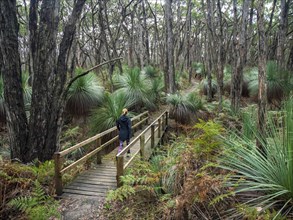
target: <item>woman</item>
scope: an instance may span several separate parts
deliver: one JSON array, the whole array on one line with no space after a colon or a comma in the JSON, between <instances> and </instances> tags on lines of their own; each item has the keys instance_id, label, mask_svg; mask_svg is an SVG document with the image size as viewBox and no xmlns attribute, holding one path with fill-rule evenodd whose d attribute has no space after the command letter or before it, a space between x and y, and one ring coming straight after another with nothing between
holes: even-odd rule
<instances>
[{"instance_id":1,"label":"woman","mask_svg":"<svg viewBox=\"0 0 293 220\"><path fill-rule=\"evenodd\" d=\"M119 154L122 150L123 148L123 144L125 140L127 145L128 145L130 140L131 134L131 121L129 117L127 115L128 111L125 107L122 111L122 114L116 122L116 125L119 132L119 145L118 152ZM130 154L130 148L127 153Z\"/></svg>"}]
</instances>

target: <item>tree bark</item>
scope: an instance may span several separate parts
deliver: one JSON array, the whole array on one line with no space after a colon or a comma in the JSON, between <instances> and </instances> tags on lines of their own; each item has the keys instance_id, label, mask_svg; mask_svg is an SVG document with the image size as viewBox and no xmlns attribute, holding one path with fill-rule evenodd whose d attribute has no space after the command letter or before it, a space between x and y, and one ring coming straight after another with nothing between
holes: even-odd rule
<instances>
[{"instance_id":1,"label":"tree bark","mask_svg":"<svg viewBox=\"0 0 293 220\"><path fill-rule=\"evenodd\" d=\"M258 82L259 86L258 93L258 124L257 122L259 132L260 132L262 140L257 140L257 147L258 145L260 151L264 153L264 149L261 142L265 141L264 134L265 136L266 118L266 113L267 93L267 89L266 68L266 56L267 58L266 49L266 39L264 25L264 14L263 10L264 6L264 0L259 0L259 2L257 14L257 21L259 40L259 49L258 70Z\"/></svg>"},{"instance_id":2,"label":"tree bark","mask_svg":"<svg viewBox=\"0 0 293 220\"><path fill-rule=\"evenodd\" d=\"M240 103L242 90L243 76L243 70L246 60L246 56L247 52L246 48L247 42L247 24L248 18L249 4L250 0L244 0L243 4L242 13L242 18L241 31L239 35L239 39L238 41L237 18L237 0L233 0L234 16L234 32L233 36L234 50L234 54L233 71L232 75L231 96L231 107L233 111L238 112L238 111L240 107Z\"/></svg>"},{"instance_id":3,"label":"tree bark","mask_svg":"<svg viewBox=\"0 0 293 220\"><path fill-rule=\"evenodd\" d=\"M277 57L278 66L282 68L284 68L286 63L285 56L285 51L286 37L288 22L288 14L290 2L290 0L281 0L281 8L280 19L278 35Z\"/></svg>"},{"instance_id":4,"label":"tree bark","mask_svg":"<svg viewBox=\"0 0 293 220\"><path fill-rule=\"evenodd\" d=\"M165 89L166 87L168 93L173 93L176 91L175 80L175 76L174 57L174 51L173 32L173 28L172 24L173 18L172 13L172 9L171 4L172 6L172 0L166 0L165 3L165 12L166 32L166 41L167 39L166 48L166 62L165 81Z\"/></svg>"},{"instance_id":5,"label":"tree bark","mask_svg":"<svg viewBox=\"0 0 293 220\"><path fill-rule=\"evenodd\" d=\"M67 77L67 66L66 62L75 31L76 23L80 16L85 0L77 0L75 4L71 15L64 29L64 34L59 47L59 54L57 58L57 38L59 19L59 8L60 4L59 0L43 0L41 8L39 25L37 30L36 43L30 45L35 47L35 55L33 61L34 78L32 87L32 99L29 125L28 125L22 96L21 81L21 73L18 46L18 28L16 16L16 8L15 1L1 1L1 50L5 66L4 69L4 77L5 99L7 106L8 124L12 154L12 158L17 157L24 162L29 162L35 159L43 161L52 159L52 156L59 147L58 141L62 124L62 115L65 103L64 88ZM36 31L35 25L32 31Z\"/></svg>"},{"instance_id":6,"label":"tree bark","mask_svg":"<svg viewBox=\"0 0 293 220\"><path fill-rule=\"evenodd\" d=\"M12 0L10 1L0 1L0 37L1 63L3 64L1 69L4 85L4 95L7 125L9 133L9 138L11 153L11 158L17 158L21 160L25 159L26 157L30 157L30 150L27 144L28 124L25 111L22 91L21 86L21 69L18 40L18 23L16 15L16 0Z\"/></svg>"}]
</instances>

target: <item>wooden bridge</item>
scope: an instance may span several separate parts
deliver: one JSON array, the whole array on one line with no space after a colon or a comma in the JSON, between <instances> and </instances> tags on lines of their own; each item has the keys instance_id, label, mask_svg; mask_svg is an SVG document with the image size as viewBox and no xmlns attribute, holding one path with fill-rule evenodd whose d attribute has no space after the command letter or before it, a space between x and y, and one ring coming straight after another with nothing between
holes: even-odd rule
<instances>
[{"instance_id":1,"label":"wooden bridge","mask_svg":"<svg viewBox=\"0 0 293 220\"><path fill-rule=\"evenodd\" d=\"M55 179L56 195L64 197L105 197L108 190L121 186L120 178L135 159L141 159L146 160L150 158L153 148L161 141L163 136L166 131L168 124L168 112L165 111L149 125L149 115L147 111L131 119L132 121L132 129L134 132L134 137L128 146L124 147L122 151L117 155L118 137L118 133L116 127L109 129L90 138L67 149L60 152L56 152L54 156L55 164ZM70 171L78 169L78 166L86 163L92 158L96 158L96 164L89 169L82 172L70 183L63 186L63 176ZM75 151L91 144L95 144L94 149L84 156L67 166L66 165L66 158ZM126 157L126 153L130 148L131 152L131 157Z\"/></svg>"}]
</instances>

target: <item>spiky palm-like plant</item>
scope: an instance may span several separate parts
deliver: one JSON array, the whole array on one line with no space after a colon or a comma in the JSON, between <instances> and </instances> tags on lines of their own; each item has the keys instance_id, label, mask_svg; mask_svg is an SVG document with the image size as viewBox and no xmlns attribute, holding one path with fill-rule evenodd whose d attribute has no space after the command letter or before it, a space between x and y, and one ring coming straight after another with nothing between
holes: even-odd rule
<instances>
[{"instance_id":1,"label":"spiky palm-like plant","mask_svg":"<svg viewBox=\"0 0 293 220\"><path fill-rule=\"evenodd\" d=\"M143 106L146 105L150 106L153 104L152 103L149 96L150 92L150 88L151 83L145 74L141 72L138 68L133 68L126 72L122 75L117 75L114 81L115 86L119 87L118 91L119 93L123 93L125 94L127 99L132 100L134 100L135 104L134 103L136 111L137 110Z\"/></svg>"},{"instance_id":2,"label":"spiky palm-like plant","mask_svg":"<svg viewBox=\"0 0 293 220\"><path fill-rule=\"evenodd\" d=\"M111 94L109 93L106 93L102 101L102 105L96 109L92 112L90 120L91 122L91 131L94 133L98 133L108 129L116 125L116 121L120 116L123 109L124 108L128 108L132 106L134 102L133 100L129 99L128 98L124 93L117 91ZM131 115L131 112L129 112L129 115Z\"/></svg>"},{"instance_id":3,"label":"spiky palm-like plant","mask_svg":"<svg viewBox=\"0 0 293 220\"><path fill-rule=\"evenodd\" d=\"M291 91L293 86L292 83L292 78L288 72L284 70L280 69L275 61L269 61L267 64L266 68L267 82L267 99L269 103L273 103L275 101L279 102ZM257 70L252 68L250 76L251 79L249 83L249 88L250 96L254 98L255 99L257 99L258 89L258 79Z\"/></svg>"},{"instance_id":4,"label":"spiky palm-like plant","mask_svg":"<svg viewBox=\"0 0 293 220\"><path fill-rule=\"evenodd\" d=\"M5 121L5 114L4 99L4 89L3 80L1 76L0 78L0 121Z\"/></svg>"},{"instance_id":5,"label":"spiky palm-like plant","mask_svg":"<svg viewBox=\"0 0 293 220\"><path fill-rule=\"evenodd\" d=\"M99 85L97 79L94 74L95 73L89 73L89 74L79 78L72 84L68 91L68 97L66 105L66 111L71 114L75 116L84 116L88 114L93 108L98 106L100 104L104 94L104 89L100 86Z\"/></svg>"},{"instance_id":6,"label":"spiky palm-like plant","mask_svg":"<svg viewBox=\"0 0 293 220\"><path fill-rule=\"evenodd\" d=\"M240 194L243 199L245 198L245 203L259 210L273 209L278 211L276 215L284 214L282 215L292 214L293 200L293 113L293 103L292 100L286 103L283 119L278 121L284 121L284 124L280 127L274 118L268 120L268 126L265 138L259 134L255 129L252 129L256 137L262 144L264 152L260 152L256 144L255 140L250 137L246 137L241 134L234 134L228 139L224 137L227 149L221 161L221 167L228 170L232 171L233 173L229 181L230 184L236 187L236 194Z\"/></svg>"},{"instance_id":7,"label":"spiky palm-like plant","mask_svg":"<svg viewBox=\"0 0 293 220\"><path fill-rule=\"evenodd\" d=\"M197 99L192 95L187 95L183 96L180 94L172 94L168 96L167 95L166 102L171 106L170 109L170 117L173 117L177 123L186 124L188 124L191 120L191 114L196 112L199 108L201 104L200 103L202 102L198 101L194 101Z\"/></svg>"},{"instance_id":8,"label":"spiky palm-like plant","mask_svg":"<svg viewBox=\"0 0 293 220\"><path fill-rule=\"evenodd\" d=\"M28 82L29 78L29 74L27 73L22 73L22 89L24 101L24 103L26 111L29 111L31 103L32 88L30 87ZM4 86L2 77L0 77L0 121L5 121L6 113L5 114L4 101Z\"/></svg>"},{"instance_id":9,"label":"spiky palm-like plant","mask_svg":"<svg viewBox=\"0 0 293 220\"><path fill-rule=\"evenodd\" d=\"M149 98L151 102L155 104L159 104L161 102L162 98L162 96L164 88L164 83L162 77L158 77L151 80L151 86L149 90ZM149 108L153 106L155 105L150 105Z\"/></svg>"},{"instance_id":10,"label":"spiky palm-like plant","mask_svg":"<svg viewBox=\"0 0 293 220\"><path fill-rule=\"evenodd\" d=\"M159 72L157 71L155 67L149 65L147 66L143 69L144 74L149 78L153 78L152 79L157 77L159 76Z\"/></svg>"},{"instance_id":11,"label":"spiky palm-like plant","mask_svg":"<svg viewBox=\"0 0 293 220\"><path fill-rule=\"evenodd\" d=\"M28 73L23 73L22 76L22 87L24 102L27 112L30 108L31 102L32 91L32 87L29 85L28 80L29 82L29 77L30 77Z\"/></svg>"}]
</instances>

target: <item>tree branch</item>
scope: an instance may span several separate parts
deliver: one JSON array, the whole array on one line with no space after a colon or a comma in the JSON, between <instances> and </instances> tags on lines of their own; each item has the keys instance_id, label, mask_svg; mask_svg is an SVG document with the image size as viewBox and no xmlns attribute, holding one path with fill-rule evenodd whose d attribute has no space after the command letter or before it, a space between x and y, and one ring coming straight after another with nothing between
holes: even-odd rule
<instances>
[{"instance_id":1,"label":"tree branch","mask_svg":"<svg viewBox=\"0 0 293 220\"><path fill-rule=\"evenodd\" d=\"M84 72L75 77L71 79L67 85L66 90L65 88L66 92L67 92L70 87L73 83L75 81L79 78L84 76L88 74L91 71L100 67L104 65L112 62L117 60L124 59L121 57L117 57L119 58L115 58L111 60L106 61L97 65L93 67L92 67Z\"/></svg>"}]
</instances>

